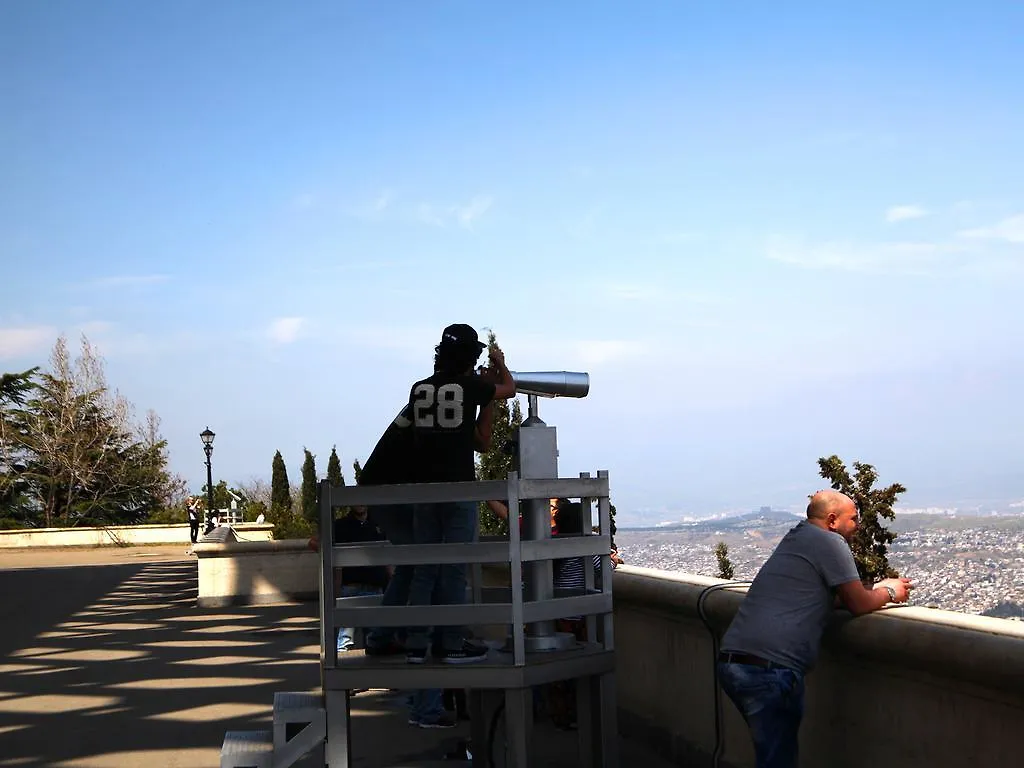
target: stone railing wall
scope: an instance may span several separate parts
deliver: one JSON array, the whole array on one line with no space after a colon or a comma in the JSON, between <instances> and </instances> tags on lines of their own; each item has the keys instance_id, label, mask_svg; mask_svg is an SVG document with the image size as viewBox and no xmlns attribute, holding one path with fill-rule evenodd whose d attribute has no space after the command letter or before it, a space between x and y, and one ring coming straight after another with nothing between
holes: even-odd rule
<instances>
[{"instance_id":1,"label":"stone railing wall","mask_svg":"<svg viewBox=\"0 0 1024 768\"><path fill-rule=\"evenodd\" d=\"M193 548L198 560L199 605L205 607L265 603L298 600L315 600L319 597L320 562L319 555L308 539L254 542L200 543Z\"/></svg>"},{"instance_id":2,"label":"stone railing wall","mask_svg":"<svg viewBox=\"0 0 1024 768\"><path fill-rule=\"evenodd\" d=\"M178 544L189 545L190 539L188 523L122 526L0 530L0 549L36 547L88 547ZM233 525L237 538L249 541L269 541L272 537L273 524L242 523Z\"/></svg>"},{"instance_id":3,"label":"stone railing wall","mask_svg":"<svg viewBox=\"0 0 1024 768\"><path fill-rule=\"evenodd\" d=\"M807 676L806 712L801 732L801 765L858 768L864 766L940 768L967 765L1005 768L1024 765L1024 627L1023 623L902 605L857 618L839 610L827 632L818 666ZM704 606L710 631L698 614L698 599L704 588L722 582L704 577L621 566L615 575L615 627L618 699L622 732L655 743L663 754L686 766L754 766L748 732L736 709L723 694L716 700L712 631L720 638L744 597L743 587L709 593Z\"/></svg>"}]
</instances>

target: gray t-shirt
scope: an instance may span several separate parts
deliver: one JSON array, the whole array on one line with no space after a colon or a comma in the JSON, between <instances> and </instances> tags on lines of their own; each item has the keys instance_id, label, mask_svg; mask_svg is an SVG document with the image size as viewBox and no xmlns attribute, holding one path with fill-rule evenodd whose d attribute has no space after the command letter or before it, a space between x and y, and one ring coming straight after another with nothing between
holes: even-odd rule
<instances>
[{"instance_id":1,"label":"gray t-shirt","mask_svg":"<svg viewBox=\"0 0 1024 768\"><path fill-rule=\"evenodd\" d=\"M721 651L751 654L803 672L812 667L818 655L821 636L833 610L835 589L838 585L860 579L851 550L843 537L803 520L785 535L757 575L721 643Z\"/></svg>"}]
</instances>

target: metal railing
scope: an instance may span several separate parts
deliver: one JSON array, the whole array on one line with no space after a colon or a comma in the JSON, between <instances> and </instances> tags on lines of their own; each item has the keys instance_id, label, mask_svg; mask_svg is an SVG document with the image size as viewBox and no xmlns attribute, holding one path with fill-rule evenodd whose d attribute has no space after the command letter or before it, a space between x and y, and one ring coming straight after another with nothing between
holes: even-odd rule
<instances>
[{"instance_id":1,"label":"metal railing","mask_svg":"<svg viewBox=\"0 0 1024 768\"><path fill-rule=\"evenodd\" d=\"M608 472L600 471L595 478L584 472L577 478L522 479L513 471L506 481L492 481L360 487L319 485L322 683L328 718L328 766L349 766L348 691L357 688L440 688L503 689L509 765L527 766L532 721L530 687L560 680L577 679L580 765L615 767L617 730L615 703L610 504ZM345 544L333 542L334 509L359 505L369 507L493 500L507 502L510 520L508 540L491 537L470 543L396 545L384 542ZM336 637L339 627L451 626L507 625L507 645L478 664L462 665L392 663L360 654L337 654ZM333 569L360 566L411 565L428 563L472 565L472 601L462 605L380 606L378 597L337 598L334 591ZM556 498L581 499L582 535L523 540L517 521L520 502ZM524 599L524 563L577 557L584 557L584 590L554 590L551 599ZM570 616L585 616L588 640L567 650L529 651L526 640L528 625ZM481 589L481 564L509 564L509 587ZM482 740L480 718L473 714L474 742ZM596 555L601 557L599 586L591 562ZM535 514L539 504L523 504L523 515ZM594 501L597 507L597 531L592 530ZM479 692L470 708L481 706Z\"/></svg>"},{"instance_id":2,"label":"metal railing","mask_svg":"<svg viewBox=\"0 0 1024 768\"><path fill-rule=\"evenodd\" d=\"M511 627L513 665L526 665L525 624L577 615L589 616L590 638L597 637L595 615L608 616L602 631L604 647L611 648L611 565L610 510L607 472L601 472L595 477L524 480L511 472L507 481L491 481L363 487L332 487L325 480L320 487L320 542L332 542L332 546L321 546L321 586L322 648L325 667L337 668L337 650L333 639L339 626L382 627L506 624ZM585 568L586 588L582 594L534 602L525 601L522 589L510 589L510 601L453 605L370 607L363 598L335 598L332 573L336 567L463 563L468 564L509 563L511 586L523 583L523 562L594 556L602 556L602 589L596 589L593 569ZM405 505L462 501L506 500L509 510L518 510L520 500L559 498L582 498L583 535L560 537L540 541L522 540L518 524L510 524L508 541L479 541L475 543L394 545L385 542L353 545L333 543L333 509L348 506ZM592 532L592 503L598 501L598 533Z\"/></svg>"}]
</instances>

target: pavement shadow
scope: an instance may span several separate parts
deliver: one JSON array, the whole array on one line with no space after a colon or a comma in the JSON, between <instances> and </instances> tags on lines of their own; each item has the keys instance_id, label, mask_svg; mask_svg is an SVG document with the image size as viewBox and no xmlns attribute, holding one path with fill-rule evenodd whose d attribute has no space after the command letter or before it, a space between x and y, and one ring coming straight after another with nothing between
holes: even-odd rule
<instances>
[{"instance_id":1,"label":"pavement shadow","mask_svg":"<svg viewBox=\"0 0 1024 768\"><path fill-rule=\"evenodd\" d=\"M195 608L197 586L195 561L0 571L3 662L0 666L0 766L216 766L225 730L270 729L273 692L319 689L319 631L315 604L279 604L252 609L202 610Z\"/></svg>"}]
</instances>

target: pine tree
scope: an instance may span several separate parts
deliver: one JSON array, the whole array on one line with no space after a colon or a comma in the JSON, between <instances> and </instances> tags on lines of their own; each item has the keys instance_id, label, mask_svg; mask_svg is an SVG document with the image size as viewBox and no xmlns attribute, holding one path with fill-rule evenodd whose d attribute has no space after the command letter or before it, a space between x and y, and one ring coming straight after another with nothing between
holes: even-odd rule
<instances>
[{"instance_id":1,"label":"pine tree","mask_svg":"<svg viewBox=\"0 0 1024 768\"><path fill-rule=\"evenodd\" d=\"M357 458L353 463L354 478L354 482L358 485L361 477L362 469L361 464Z\"/></svg>"},{"instance_id":2,"label":"pine tree","mask_svg":"<svg viewBox=\"0 0 1024 768\"><path fill-rule=\"evenodd\" d=\"M728 556L729 546L723 541L719 541L715 548L715 554L719 571L719 577L723 579L730 580L734 578L734 568Z\"/></svg>"},{"instance_id":3,"label":"pine tree","mask_svg":"<svg viewBox=\"0 0 1024 768\"><path fill-rule=\"evenodd\" d=\"M850 497L856 505L860 515L858 529L850 544L861 578L868 582L898 576L898 572L889 566L887 555L888 546L898 536L886 527L882 519L893 520L895 516L893 508L899 495L908 490L898 482L881 489L872 488L878 477L878 473L872 465L855 461L852 466L856 475L851 476L844 463L837 455L818 459L820 475L831 483L832 488Z\"/></svg>"},{"instance_id":4,"label":"pine tree","mask_svg":"<svg viewBox=\"0 0 1024 768\"><path fill-rule=\"evenodd\" d=\"M518 399L495 401L493 408L493 423L491 444L487 451L478 456L478 480L505 480L515 466L515 443L519 426L522 422L522 414ZM486 535L505 535L508 531L508 522L497 517L485 504L480 504L480 533ZM490 353L499 350L495 335L492 331L488 336L488 345Z\"/></svg>"},{"instance_id":5,"label":"pine tree","mask_svg":"<svg viewBox=\"0 0 1024 768\"><path fill-rule=\"evenodd\" d=\"M16 469L19 503L24 505L26 498L35 522L48 527L140 522L170 500L177 482L167 471L166 441L159 434L159 419L151 411L144 426L134 423L131 403L107 387L103 360L83 334L78 358L71 355L65 337L58 337L50 356L51 369L39 377L30 390L20 388L15 398L24 404L16 413L3 415L5 424L15 415L17 428L9 434L5 425L4 456L8 455L8 437L17 459ZM7 376L5 389L11 389L11 379Z\"/></svg>"},{"instance_id":6,"label":"pine tree","mask_svg":"<svg viewBox=\"0 0 1024 768\"><path fill-rule=\"evenodd\" d=\"M344 486L345 484L340 464L340 461L336 451L336 446L333 446L328 462L327 473L327 479L333 487Z\"/></svg>"},{"instance_id":7,"label":"pine tree","mask_svg":"<svg viewBox=\"0 0 1024 768\"><path fill-rule=\"evenodd\" d=\"M23 473L28 456L23 446L29 415L23 407L36 387L36 380L39 368L35 367L23 372L11 374L0 374L0 529L26 527L34 516L35 508L30 486Z\"/></svg>"},{"instance_id":8,"label":"pine tree","mask_svg":"<svg viewBox=\"0 0 1024 768\"><path fill-rule=\"evenodd\" d=\"M302 515L304 519L315 525L318 520L317 493L317 478L315 466L315 457L308 449L304 448L304 460L302 468L302 483L301 487Z\"/></svg>"},{"instance_id":9,"label":"pine tree","mask_svg":"<svg viewBox=\"0 0 1024 768\"><path fill-rule=\"evenodd\" d=\"M279 450L275 452L272 464L271 497L271 510L276 514L291 515L292 505L287 470L281 454Z\"/></svg>"}]
</instances>

